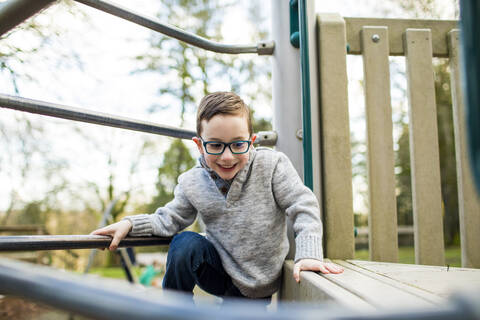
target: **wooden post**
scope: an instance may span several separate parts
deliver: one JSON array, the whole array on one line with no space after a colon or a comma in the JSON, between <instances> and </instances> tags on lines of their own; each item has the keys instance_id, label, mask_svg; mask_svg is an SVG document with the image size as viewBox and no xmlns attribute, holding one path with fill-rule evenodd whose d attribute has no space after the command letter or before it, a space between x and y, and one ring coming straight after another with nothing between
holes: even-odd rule
<instances>
[{"instance_id":1,"label":"wooden post","mask_svg":"<svg viewBox=\"0 0 480 320\"><path fill-rule=\"evenodd\" d=\"M323 205L325 221L325 241L326 257L340 259L349 259L354 257L354 236L353 213L352 178L347 86L346 59L346 44L345 21L337 14L319 14L318 19L319 28L318 36L320 91L321 135L321 147L323 159Z\"/></svg>"},{"instance_id":2,"label":"wooden post","mask_svg":"<svg viewBox=\"0 0 480 320\"><path fill-rule=\"evenodd\" d=\"M415 260L417 264L444 265L443 213L441 190L436 106L432 58L432 48L431 33L429 29L406 29L404 41L407 68L410 132L410 152L412 179L412 189L414 224Z\"/></svg>"},{"instance_id":3,"label":"wooden post","mask_svg":"<svg viewBox=\"0 0 480 320\"><path fill-rule=\"evenodd\" d=\"M361 36L363 56L365 97L367 128L367 160L369 200L369 248L370 260L390 262L397 262L398 254L397 219L395 189L392 116L390 90L389 55L388 27L363 27Z\"/></svg>"}]
</instances>

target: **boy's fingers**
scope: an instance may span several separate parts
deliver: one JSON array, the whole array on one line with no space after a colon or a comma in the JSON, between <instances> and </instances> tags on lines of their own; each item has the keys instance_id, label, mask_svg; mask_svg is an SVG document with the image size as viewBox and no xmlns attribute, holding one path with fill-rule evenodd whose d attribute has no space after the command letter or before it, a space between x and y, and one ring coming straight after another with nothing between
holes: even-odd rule
<instances>
[{"instance_id":1,"label":"boy's fingers","mask_svg":"<svg viewBox=\"0 0 480 320\"><path fill-rule=\"evenodd\" d=\"M111 235L111 231L110 228L106 227L102 228L95 230L89 234L93 235Z\"/></svg>"},{"instance_id":2,"label":"boy's fingers","mask_svg":"<svg viewBox=\"0 0 480 320\"><path fill-rule=\"evenodd\" d=\"M295 263L293 271L293 276L297 283L300 281L300 267L297 263L296 265Z\"/></svg>"},{"instance_id":3,"label":"boy's fingers","mask_svg":"<svg viewBox=\"0 0 480 320\"><path fill-rule=\"evenodd\" d=\"M109 249L111 251L113 251L117 249L120 241L121 239L122 238L117 235L115 235L112 240L110 244Z\"/></svg>"},{"instance_id":4,"label":"boy's fingers","mask_svg":"<svg viewBox=\"0 0 480 320\"><path fill-rule=\"evenodd\" d=\"M325 266L327 267L327 268L330 272L335 273L342 273L344 271L343 267L331 264L329 264Z\"/></svg>"},{"instance_id":5,"label":"boy's fingers","mask_svg":"<svg viewBox=\"0 0 480 320\"><path fill-rule=\"evenodd\" d=\"M330 272L325 265L321 265L318 267L320 272L326 274L330 273Z\"/></svg>"}]
</instances>

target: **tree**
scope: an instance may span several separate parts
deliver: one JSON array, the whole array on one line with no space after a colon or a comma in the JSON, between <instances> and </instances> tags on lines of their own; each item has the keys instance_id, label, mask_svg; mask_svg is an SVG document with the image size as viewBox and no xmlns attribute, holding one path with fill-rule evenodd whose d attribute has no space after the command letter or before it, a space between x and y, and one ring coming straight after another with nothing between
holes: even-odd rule
<instances>
[{"instance_id":1,"label":"tree","mask_svg":"<svg viewBox=\"0 0 480 320\"><path fill-rule=\"evenodd\" d=\"M0 146L3 151L0 155L0 179L3 183L2 194L6 210L0 216L0 224L17 223L25 223L30 220L39 223L45 223L47 218L46 211L55 206L58 194L67 188L67 182L63 174L68 167L68 163L52 154L49 142L42 136L49 131L41 121L37 121L38 117L2 109L0 120ZM47 58L52 51L52 43L57 43L63 41L60 33L61 28L52 16L60 11L64 12L68 15L81 15L71 9L71 1L63 1L52 8L26 21L4 35L0 44L0 75L4 84L2 92L20 94L22 90L21 83L39 81L32 75L36 65L36 57L41 56L48 60L58 59L58 55L53 58ZM64 44L57 54L64 55L71 52L69 46Z\"/></svg>"},{"instance_id":2,"label":"tree","mask_svg":"<svg viewBox=\"0 0 480 320\"><path fill-rule=\"evenodd\" d=\"M270 72L264 72L265 66L258 68L258 62L251 58L215 54L154 33L151 38L151 49L147 54L136 57L141 67L135 72L156 72L161 74L159 93L161 101L173 101L179 110L179 123L181 127L187 123L186 116L195 114L196 103L205 95L212 91L217 91L216 86L221 83L221 90L231 90L241 94L243 83L247 84L254 83L262 72L269 78ZM157 16L162 20L178 26L185 30L197 35L220 42L223 38L221 33L223 14L233 4L222 1L192 0L169 0L162 3L161 9ZM180 140L174 140L164 155L162 164L158 169L157 192L153 200L146 208L150 213L173 198L173 189L180 174L193 166L195 162L186 145ZM254 86L254 90L246 91L247 103L251 104L254 98L269 87L258 84ZM265 119L254 119L254 130L268 130L272 128ZM167 108L167 102L161 102L150 109L152 113ZM258 18L258 10L250 10L249 15ZM265 34L259 32L254 35L256 41ZM211 79L221 79L214 86Z\"/></svg>"},{"instance_id":3,"label":"tree","mask_svg":"<svg viewBox=\"0 0 480 320\"><path fill-rule=\"evenodd\" d=\"M177 182L179 175L194 166L196 162L191 155L189 151L181 139L176 139L171 144L169 148L165 153L162 165L158 168L158 179L156 184L158 193L147 207L147 212L154 212L159 207L163 206L173 198L173 189Z\"/></svg>"}]
</instances>

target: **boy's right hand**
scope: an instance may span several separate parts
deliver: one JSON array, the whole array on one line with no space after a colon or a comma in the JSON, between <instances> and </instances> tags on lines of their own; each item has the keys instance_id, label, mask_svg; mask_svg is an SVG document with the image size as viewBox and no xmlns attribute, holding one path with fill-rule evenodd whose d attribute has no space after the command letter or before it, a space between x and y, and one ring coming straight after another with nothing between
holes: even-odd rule
<instances>
[{"instance_id":1,"label":"boy's right hand","mask_svg":"<svg viewBox=\"0 0 480 320\"><path fill-rule=\"evenodd\" d=\"M108 249L112 251L117 249L120 241L127 236L127 235L132 228L132 223L128 220L122 220L120 221L102 228L96 230L90 233L92 235L103 235L110 236L113 238Z\"/></svg>"}]
</instances>

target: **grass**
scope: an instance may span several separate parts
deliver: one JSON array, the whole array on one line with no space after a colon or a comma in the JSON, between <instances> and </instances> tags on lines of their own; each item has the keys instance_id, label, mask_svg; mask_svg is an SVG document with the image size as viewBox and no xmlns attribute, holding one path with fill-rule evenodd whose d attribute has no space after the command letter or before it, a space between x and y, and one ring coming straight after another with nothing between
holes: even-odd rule
<instances>
[{"instance_id":1,"label":"grass","mask_svg":"<svg viewBox=\"0 0 480 320\"><path fill-rule=\"evenodd\" d=\"M98 268L94 268L90 269L89 273L92 274L96 274L103 277L110 278L116 278L125 279L126 277L124 270L120 267L102 267L104 268L96 267ZM133 267L133 272L139 277L142 271L142 268L138 267Z\"/></svg>"},{"instance_id":2,"label":"grass","mask_svg":"<svg viewBox=\"0 0 480 320\"><path fill-rule=\"evenodd\" d=\"M449 265L452 267L461 267L461 251L460 247L455 246L453 247L445 247L445 265ZM398 258L399 263L411 264L415 264L415 256L413 247L399 247ZM355 251L355 259L360 260L369 260L369 253L367 249L363 249Z\"/></svg>"}]
</instances>

